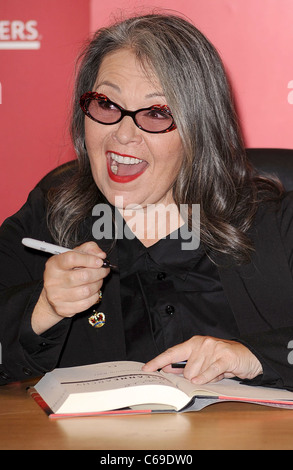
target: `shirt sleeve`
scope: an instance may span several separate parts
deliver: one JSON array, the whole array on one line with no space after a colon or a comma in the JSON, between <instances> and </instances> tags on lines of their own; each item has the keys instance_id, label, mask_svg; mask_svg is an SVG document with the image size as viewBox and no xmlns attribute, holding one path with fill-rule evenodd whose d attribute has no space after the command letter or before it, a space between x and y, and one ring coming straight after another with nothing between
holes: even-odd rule
<instances>
[{"instance_id":1,"label":"shirt sleeve","mask_svg":"<svg viewBox=\"0 0 293 470\"><path fill-rule=\"evenodd\" d=\"M37 187L30 194L26 203L19 212L5 221L0 229L0 343L2 360L0 366L0 384L18 380L22 380L32 376L39 376L55 367L57 362L69 328L69 322L62 320L58 325L41 336L35 334L31 326L31 316L43 287L42 281L44 268L48 255L40 252L33 252L24 247L21 242L23 237L29 237L51 241L47 228L45 213L45 196L41 188Z\"/></svg>"},{"instance_id":2,"label":"shirt sleeve","mask_svg":"<svg viewBox=\"0 0 293 470\"><path fill-rule=\"evenodd\" d=\"M277 216L278 224L285 252L287 256L289 266L292 274L293 279L293 191L287 194L282 203L282 207Z\"/></svg>"},{"instance_id":3,"label":"shirt sleeve","mask_svg":"<svg viewBox=\"0 0 293 470\"><path fill-rule=\"evenodd\" d=\"M264 332L261 335L252 333L238 340L240 342L251 350L261 363L263 368L263 374L252 380L246 380L245 383L249 383L253 385L265 385L293 390L293 366L288 359L290 352L288 348L289 343L293 340L293 305L292 308L292 326ZM284 198L277 213L277 222L283 246L291 273L292 277L292 289L293 287L293 192L288 192Z\"/></svg>"}]
</instances>

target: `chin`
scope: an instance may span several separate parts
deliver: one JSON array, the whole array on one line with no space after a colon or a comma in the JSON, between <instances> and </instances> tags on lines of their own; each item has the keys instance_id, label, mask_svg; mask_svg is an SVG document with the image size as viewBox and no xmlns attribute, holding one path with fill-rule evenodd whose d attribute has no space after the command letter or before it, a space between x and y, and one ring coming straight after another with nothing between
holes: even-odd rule
<instances>
[{"instance_id":1,"label":"chin","mask_svg":"<svg viewBox=\"0 0 293 470\"><path fill-rule=\"evenodd\" d=\"M133 198L126 197L120 194L121 195L116 195L115 197L111 197L112 200L111 203L113 205L118 209L131 209L135 210L136 209L140 209L145 206L147 205L145 204L140 203L138 199L133 197Z\"/></svg>"}]
</instances>

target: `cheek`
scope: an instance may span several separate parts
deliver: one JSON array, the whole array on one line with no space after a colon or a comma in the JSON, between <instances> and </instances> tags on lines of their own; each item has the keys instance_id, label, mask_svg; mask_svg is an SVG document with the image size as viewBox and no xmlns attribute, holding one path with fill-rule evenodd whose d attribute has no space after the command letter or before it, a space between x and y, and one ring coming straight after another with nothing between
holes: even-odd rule
<instances>
[{"instance_id":1,"label":"cheek","mask_svg":"<svg viewBox=\"0 0 293 470\"><path fill-rule=\"evenodd\" d=\"M93 121L87 117L85 117L85 142L88 149L90 149L95 153L101 153L104 147L104 143L107 139L111 138L112 132L112 126L107 126L97 123Z\"/></svg>"},{"instance_id":2,"label":"cheek","mask_svg":"<svg viewBox=\"0 0 293 470\"><path fill-rule=\"evenodd\" d=\"M95 150L99 149L100 143L100 134L97 130L94 122L87 118L85 120L85 142L87 150L91 152L95 149Z\"/></svg>"},{"instance_id":3,"label":"cheek","mask_svg":"<svg viewBox=\"0 0 293 470\"><path fill-rule=\"evenodd\" d=\"M167 146L161 147L161 155L163 156L162 160L162 164L165 168L165 172L173 175L177 174L181 166L183 158L183 150L180 138L176 136L176 137L170 140Z\"/></svg>"},{"instance_id":4,"label":"cheek","mask_svg":"<svg viewBox=\"0 0 293 470\"><path fill-rule=\"evenodd\" d=\"M93 176L95 181L98 186L100 186L99 176L104 175L103 164L106 165L106 161L103 157L103 150L102 140L103 142L102 134L97 127L93 121L89 122L85 122L85 144ZM90 121L88 118L86 121Z\"/></svg>"}]
</instances>

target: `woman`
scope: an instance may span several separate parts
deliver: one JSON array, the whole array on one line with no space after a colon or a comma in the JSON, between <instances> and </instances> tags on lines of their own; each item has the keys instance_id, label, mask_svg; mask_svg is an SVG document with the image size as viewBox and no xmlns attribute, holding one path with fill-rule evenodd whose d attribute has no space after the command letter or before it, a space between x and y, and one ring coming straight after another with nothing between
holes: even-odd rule
<instances>
[{"instance_id":1,"label":"woman","mask_svg":"<svg viewBox=\"0 0 293 470\"><path fill-rule=\"evenodd\" d=\"M72 135L79 161L64 172L60 169L46 177L31 194L23 209L3 224L0 235L1 265L1 341L3 354L2 383L44 373L52 368L115 360L138 360L146 363L145 370L179 371L170 364L188 360L183 374L195 383L203 383L236 376L250 383L292 388L293 382L287 347L293 333L291 314L293 305L292 286L292 196L284 195L280 185L254 175L246 160L223 67L215 49L193 25L176 16L148 15L131 19L97 32L83 54L77 78L72 123ZM21 244L22 237L31 237L70 247L73 251L50 257L24 248ZM193 208L198 203L200 207L200 246L193 250L182 249L182 227L192 228ZM120 228L114 237L105 228L112 218ZM149 208L155 212L155 229L150 236ZM107 255L118 270L105 268L102 263ZM277 284L281 282L283 309L278 311L279 291ZM278 275L271 271L276 256L279 263ZM171 206L172 217L164 217ZM180 211L188 206L187 217ZM271 300L274 285L277 290Z\"/></svg>"}]
</instances>

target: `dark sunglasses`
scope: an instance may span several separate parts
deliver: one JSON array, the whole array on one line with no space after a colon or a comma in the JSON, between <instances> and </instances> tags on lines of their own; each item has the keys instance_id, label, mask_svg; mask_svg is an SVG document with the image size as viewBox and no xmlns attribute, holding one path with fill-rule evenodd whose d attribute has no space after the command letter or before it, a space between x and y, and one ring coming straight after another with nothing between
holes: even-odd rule
<instances>
[{"instance_id":1,"label":"dark sunglasses","mask_svg":"<svg viewBox=\"0 0 293 470\"><path fill-rule=\"evenodd\" d=\"M81 108L86 115L94 121L106 125L111 125L119 122L126 116L130 116L138 128L149 133L165 133L176 129L176 126L173 117L169 108L167 105L154 105L150 107L141 109L134 111L130 111L126 110L117 104L108 99L106 95L94 92L85 92L80 99L80 104Z\"/></svg>"}]
</instances>

